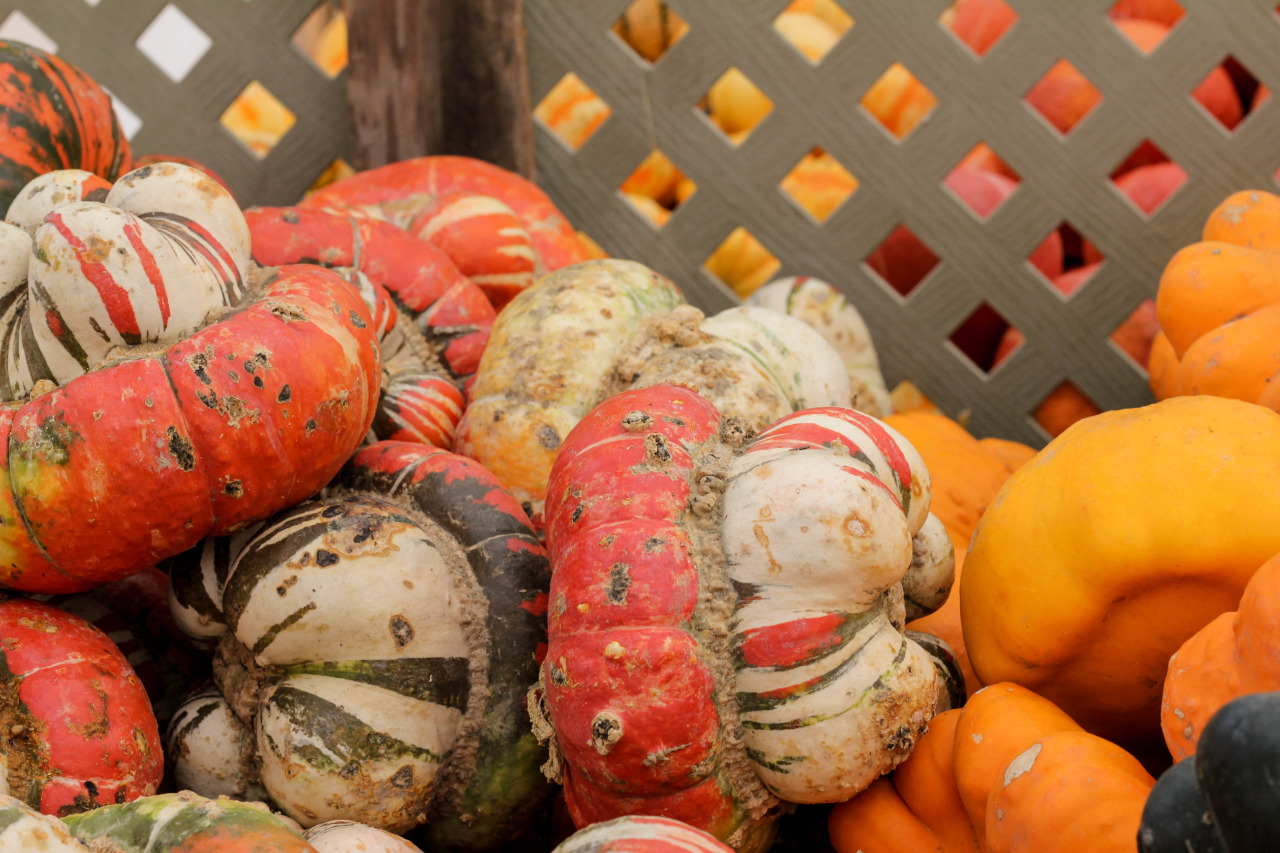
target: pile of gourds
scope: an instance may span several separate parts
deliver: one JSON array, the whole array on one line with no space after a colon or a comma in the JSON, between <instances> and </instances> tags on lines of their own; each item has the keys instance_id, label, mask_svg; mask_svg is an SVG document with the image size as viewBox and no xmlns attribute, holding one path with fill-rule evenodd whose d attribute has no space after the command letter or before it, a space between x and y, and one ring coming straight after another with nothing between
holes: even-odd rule
<instances>
[{"instance_id":1,"label":"pile of gourds","mask_svg":"<svg viewBox=\"0 0 1280 853\"><path fill-rule=\"evenodd\" d=\"M1151 381L1162 403L1083 418L1042 450L974 436L936 411L893 411L865 322L833 286L803 277L761 285L745 305L708 317L684 300L676 283L635 262L598 258L535 185L486 163L432 156L350 176L288 207L241 210L227 188L196 165L161 160L136 168L99 88L52 55L0 43L11 137L0 143L0 188L11 203L0 233L3 402L0 413L0 689L0 849L146 851L551 850L766 850L795 809L829 815L829 844L840 852L1260 850L1274 837L1280 753L1274 588L1280 567L1280 401L1271 382L1280 364L1266 325L1280 297L1271 268L1280 238L1280 199L1259 191L1234 195L1210 216L1203 241L1173 257L1160 286ZM952 27L987 34L972 3L958 4Z\"/></svg>"}]
</instances>

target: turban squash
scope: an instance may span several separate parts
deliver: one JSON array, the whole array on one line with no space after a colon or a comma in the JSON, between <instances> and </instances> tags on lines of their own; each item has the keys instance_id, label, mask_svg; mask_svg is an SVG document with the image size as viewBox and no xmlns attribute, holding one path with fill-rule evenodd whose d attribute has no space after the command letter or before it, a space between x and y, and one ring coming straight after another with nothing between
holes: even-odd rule
<instances>
[{"instance_id":1,"label":"turban squash","mask_svg":"<svg viewBox=\"0 0 1280 853\"><path fill-rule=\"evenodd\" d=\"M510 840L527 826L549 790L538 769L545 755L528 728L524 697L536 677L536 654L545 637L547 559L518 503L478 463L439 449L405 442L380 442L358 452L327 493L230 540L211 540L171 564L178 624L211 638L221 633L213 670L220 694L198 694L176 717L168 735L179 778L193 782L233 778L237 797L261 790L283 811L306 826L334 819L351 819L403 834L421 823L430 847L486 849Z\"/></svg>"},{"instance_id":2,"label":"turban squash","mask_svg":"<svg viewBox=\"0 0 1280 853\"><path fill-rule=\"evenodd\" d=\"M111 188L105 202L73 201L36 216L33 236L14 225L0 226L5 384L16 400L0 409L0 438L6 451L0 465L0 584L25 591L68 592L120 578L193 546L208 534L225 534L303 500L327 482L366 435L378 399L379 353L369 313L359 294L331 272L306 264L262 270L250 266L248 232L238 208L223 188L197 170L177 164L156 164L127 174Z\"/></svg>"},{"instance_id":3,"label":"turban squash","mask_svg":"<svg viewBox=\"0 0 1280 853\"><path fill-rule=\"evenodd\" d=\"M552 568L547 656L529 706L538 732L552 742L551 774L563 781L569 813L579 826L628 814L658 814L682 820L744 850L760 850L769 842L780 801L833 802L850 797L904 758L938 706L947 707L957 675L900 632L905 621L904 586L931 591L922 607L936 607L949 590L949 542L938 535L941 552L912 548L930 526L928 473L912 447L879 421L847 408L811 408L783 418L749 443L741 421L723 417L706 400L684 387L657 385L618 394L599 404L570 432L552 470L547 503L547 532Z\"/></svg>"}]
</instances>

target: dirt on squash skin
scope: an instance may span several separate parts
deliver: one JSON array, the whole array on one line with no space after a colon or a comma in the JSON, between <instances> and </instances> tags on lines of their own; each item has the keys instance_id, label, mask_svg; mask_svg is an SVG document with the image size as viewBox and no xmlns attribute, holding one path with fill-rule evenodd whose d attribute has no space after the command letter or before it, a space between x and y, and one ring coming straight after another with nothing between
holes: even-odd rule
<instances>
[{"instance_id":1,"label":"dirt on squash skin","mask_svg":"<svg viewBox=\"0 0 1280 853\"><path fill-rule=\"evenodd\" d=\"M21 679L10 673L0 649L0 772L5 773L5 792L35 808L39 807L39 797L48 774L41 769L47 764L46 743L47 723L28 714L19 696ZM30 802L33 794L37 802Z\"/></svg>"},{"instance_id":2,"label":"dirt on squash skin","mask_svg":"<svg viewBox=\"0 0 1280 853\"><path fill-rule=\"evenodd\" d=\"M762 783L743 742L735 688L735 673L731 660L730 626L737 602L721 540L723 521L723 496L730 462L754 436L754 430L739 418L724 418L718 439L693 449L694 468L689 510L681 521L690 539L699 577L699 599L690 628L698 639L698 651L715 678L721 736L721 763L735 798L750 817L725 842L736 849L760 833L762 825L772 824L785 806Z\"/></svg>"}]
</instances>

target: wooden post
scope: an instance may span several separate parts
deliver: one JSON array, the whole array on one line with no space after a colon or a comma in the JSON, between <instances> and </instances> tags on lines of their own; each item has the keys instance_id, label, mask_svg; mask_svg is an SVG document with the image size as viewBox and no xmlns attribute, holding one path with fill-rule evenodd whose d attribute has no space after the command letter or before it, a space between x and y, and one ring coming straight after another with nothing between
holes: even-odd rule
<instances>
[{"instance_id":1,"label":"wooden post","mask_svg":"<svg viewBox=\"0 0 1280 853\"><path fill-rule=\"evenodd\" d=\"M365 169L424 154L456 154L480 158L532 178L534 163L533 135L521 0L343 0L349 31L348 87L352 121L352 166Z\"/></svg>"}]
</instances>

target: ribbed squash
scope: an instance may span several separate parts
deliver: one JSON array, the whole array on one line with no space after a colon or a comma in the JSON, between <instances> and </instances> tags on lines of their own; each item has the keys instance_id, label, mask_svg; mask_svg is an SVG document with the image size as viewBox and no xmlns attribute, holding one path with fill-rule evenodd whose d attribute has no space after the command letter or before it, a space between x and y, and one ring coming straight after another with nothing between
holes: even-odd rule
<instances>
[{"instance_id":1,"label":"ribbed squash","mask_svg":"<svg viewBox=\"0 0 1280 853\"><path fill-rule=\"evenodd\" d=\"M546 558L518 505L478 463L437 449L401 442L381 442L359 452L325 497L300 505L239 540L209 542L172 565L178 622L208 636L223 632L213 669L230 715L213 696L195 697L193 708L170 728L170 751L177 754L177 775L186 781L232 779L239 795L258 783L280 808L305 826L344 818L401 833L423 823L426 845L484 849L512 840L537 812L548 790L537 768L545 756L525 724L524 694L536 678L536 650L545 635ZM212 732L216 715L225 727L221 739Z\"/></svg>"},{"instance_id":2,"label":"ribbed squash","mask_svg":"<svg viewBox=\"0 0 1280 853\"><path fill-rule=\"evenodd\" d=\"M0 409L0 438L8 453L0 465L0 583L29 592L79 591L130 574L193 546L206 535L228 533L306 498L329 480L364 437L373 418L378 393L379 355L367 308L356 291L322 268L298 265L263 271L249 265L249 234L240 210L224 189L198 170L177 164L158 164L130 172L112 187L104 203L77 200L57 206L61 189L87 186L78 173L62 184L57 174L38 179L45 212L27 209L32 235L16 225L0 225L0 267L5 345L0 356L7 395L35 394Z\"/></svg>"},{"instance_id":3,"label":"ribbed squash","mask_svg":"<svg viewBox=\"0 0 1280 853\"><path fill-rule=\"evenodd\" d=\"M902 633L904 586L929 587L935 607L949 586L948 541L942 533L930 540L944 552L912 549L928 527L929 481L919 455L889 427L852 409L809 409L784 418L748 443L740 421L722 417L707 401L685 388L662 385L621 393L600 404L570 433L552 471L547 507L547 533L553 569L548 653L531 706L537 728L554 741L551 772L563 780L569 811L579 826L629 813L659 814L683 820L741 849L758 850L769 842L780 798L806 803L845 800L905 758L939 705L945 708L956 676Z\"/></svg>"}]
</instances>

